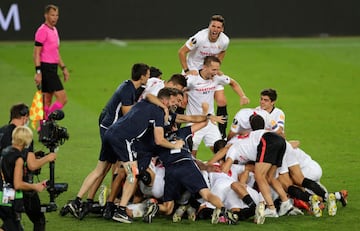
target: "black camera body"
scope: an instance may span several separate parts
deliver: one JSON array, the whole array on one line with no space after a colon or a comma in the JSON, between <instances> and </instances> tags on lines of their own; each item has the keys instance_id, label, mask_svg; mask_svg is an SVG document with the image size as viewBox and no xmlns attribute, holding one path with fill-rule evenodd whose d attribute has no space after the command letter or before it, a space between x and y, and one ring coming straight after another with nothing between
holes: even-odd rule
<instances>
[{"instance_id":1,"label":"black camera body","mask_svg":"<svg viewBox=\"0 0 360 231\"><path fill-rule=\"evenodd\" d=\"M69 135L66 128L64 127L59 126L56 122L56 120L60 120L64 118L64 113L60 110L56 110L49 115L47 120L44 121L41 125L41 129L39 133L39 141L42 143L47 147L51 149L54 149L60 145L62 145L65 141L69 139Z\"/></svg>"},{"instance_id":2,"label":"black camera body","mask_svg":"<svg viewBox=\"0 0 360 231\"><path fill-rule=\"evenodd\" d=\"M56 121L64 118L64 112L60 110L56 110L49 115L47 120L43 121L41 125L41 129L39 133L39 141L43 144L48 148L49 148L50 152L54 152L56 148L60 145L64 144L65 140L69 140L69 135L66 128L58 125ZM47 190L50 196L50 202L47 204L41 204L41 212L52 212L57 210L57 206L55 202L56 197L63 192L67 191L68 187L68 183L55 183L55 162L50 162L49 166L50 170L50 178L47 182ZM40 151L35 157L40 158L47 154ZM40 174L40 170L36 173Z\"/></svg>"}]
</instances>

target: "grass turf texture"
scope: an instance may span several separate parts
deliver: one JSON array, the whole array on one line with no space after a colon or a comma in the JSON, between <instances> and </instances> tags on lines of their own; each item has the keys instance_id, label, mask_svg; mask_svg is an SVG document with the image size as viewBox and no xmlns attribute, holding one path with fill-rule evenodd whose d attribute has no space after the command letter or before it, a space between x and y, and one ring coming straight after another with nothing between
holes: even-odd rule
<instances>
[{"instance_id":1,"label":"grass turf texture","mask_svg":"<svg viewBox=\"0 0 360 231\"><path fill-rule=\"evenodd\" d=\"M280 39L232 40L221 69L240 83L251 101L249 107L254 107L258 105L260 91L264 88L275 88L278 92L278 101L275 105L286 112L286 129L287 139L300 139L302 148L321 164L323 171L322 182L331 192L345 188L349 190L349 205L344 209L338 202L338 214L334 217L329 217L324 210L324 217L316 218L311 216L283 217L276 219L267 219L264 225L258 226L248 222L242 222L237 226L225 226L228 230L243 229L261 230L270 228L274 230L352 230L359 230L358 216L360 207L359 180L359 165L358 151L360 147L358 137L360 106L357 97L360 85L360 38L324 38L320 39ZM168 79L170 75L181 71L176 52L185 40L175 40L127 41L127 46L118 45L104 41L62 42L61 53L64 60L71 73L71 80L64 85L68 95L68 103L64 109L65 119L58 123L68 128L70 139L59 150L55 170L55 182L69 182L69 190L55 199L59 208L76 195L84 178L96 165L100 144L97 121L100 111L119 84L130 77L131 66L136 62L143 62L160 68L163 72L163 78ZM33 80L34 70L32 58L33 42L0 42L0 78L1 82L0 113L1 124L7 124L10 106L21 101L30 105L35 89ZM47 213L47 230L112 230L118 228L125 230L200 230L216 230L223 225L211 225L209 221L201 221L194 223L185 220L180 224L174 224L169 218L155 218L153 224L145 224L139 220L130 225L106 221L95 216L86 217L83 221L76 220L69 215L61 218L57 212ZM226 88L230 121L239 108L239 100L229 87ZM205 161L211 156L211 152L201 145L198 156ZM44 166L39 179L49 179L48 167ZM32 225L24 214L23 221L26 230L32 230ZM42 192L41 197L44 204L49 201L48 192ZM46 150L37 143L36 148ZM110 178L106 177L106 184L109 185Z\"/></svg>"}]
</instances>

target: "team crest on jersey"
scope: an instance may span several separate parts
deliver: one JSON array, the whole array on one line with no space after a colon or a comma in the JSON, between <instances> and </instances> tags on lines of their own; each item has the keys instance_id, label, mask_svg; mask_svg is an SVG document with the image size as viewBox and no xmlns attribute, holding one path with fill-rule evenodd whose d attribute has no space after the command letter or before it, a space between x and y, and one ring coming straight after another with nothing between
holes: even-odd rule
<instances>
[{"instance_id":1,"label":"team crest on jersey","mask_svg":"<svg viewBox=\"0 0 360 231\"><path fill-rule=\"evenodd\" d=\"M271 126L273 127L277 124L275 120L271 120Z\"/></svg>"},{"instance_id":2,"label":"team crest on jersey","mask_svg":"<svg viewBox=\"0 0 360 231\"><path fill-rule=\"evenodd\" d=\"M285 120L285 115L283 114L281 114L280 117L281 120Z\"/></svg>"}]
</instances>

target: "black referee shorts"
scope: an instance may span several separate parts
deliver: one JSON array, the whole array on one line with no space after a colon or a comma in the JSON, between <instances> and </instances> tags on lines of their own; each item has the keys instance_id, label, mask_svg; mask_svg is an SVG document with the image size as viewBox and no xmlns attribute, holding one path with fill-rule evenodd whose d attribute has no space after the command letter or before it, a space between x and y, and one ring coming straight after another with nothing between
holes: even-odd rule
<instances>
[{"instance_id":1,"label":"black referee shorts","mask_svg":"<svg viewBox=\"0 0 360 231\"><path fill-rule=\"evenodd\" d=\"M42 92L51 93L57 91L63 90L64 88L57 72L58 66L58 64L42 63L41 62L42 81L41 86L42 84Z\"/></svg>"}]
</instances>

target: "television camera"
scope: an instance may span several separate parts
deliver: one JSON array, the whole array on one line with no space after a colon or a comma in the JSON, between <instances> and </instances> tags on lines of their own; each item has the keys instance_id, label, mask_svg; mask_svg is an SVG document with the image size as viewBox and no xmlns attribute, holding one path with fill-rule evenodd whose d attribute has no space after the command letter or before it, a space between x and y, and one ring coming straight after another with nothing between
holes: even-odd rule
<instances>
[{"instance_id":1,"label":"television camera","mask_svg":"<svg viewBox=\"0 0 360 231\"><path fill-rule=\"evenodd\" d=\"M56 148L60 145L64 144L65 141L69 139L69 135L66 128L58 125L56 121L64 119L64 112L60 110L56 110L49 115L47 120L44 120L40 127L41 129L39 133L39 142L40 142L49 149L50 152L54 152ZM57 206L55 202L56 197L63 192L67 191L68 187L68 183L55 183L55 162L49 162L50 173L50 177L47 183L47 190L49 194L50 198L50 202L47 204L42 204L41 207L42 212L51 212L57 210ZM47 154L41 151L35 153L36 157L39 158ZM34 173L36 174L40 174L40 169Z\"/></svg>"}]
</instances>

